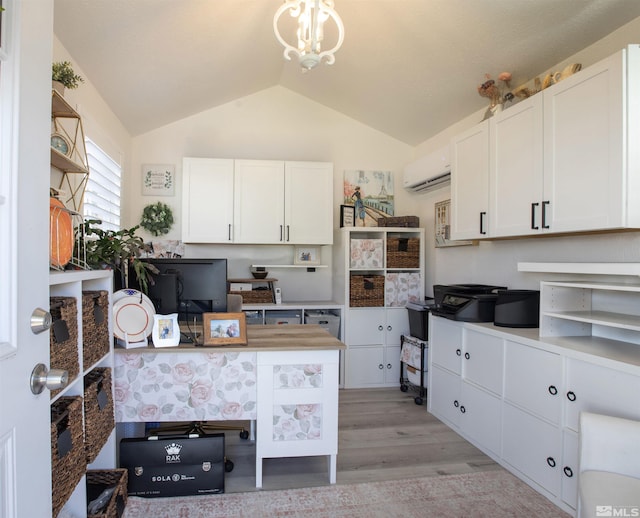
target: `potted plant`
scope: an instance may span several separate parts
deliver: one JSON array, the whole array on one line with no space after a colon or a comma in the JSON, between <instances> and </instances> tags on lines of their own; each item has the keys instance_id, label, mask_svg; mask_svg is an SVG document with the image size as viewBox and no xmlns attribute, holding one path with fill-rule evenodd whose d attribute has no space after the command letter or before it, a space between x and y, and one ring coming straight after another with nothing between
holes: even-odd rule
<instances>
[{"instance_id":1,"label":"potted plant","mask_svg":"<svg viewBox=\"0 0 640 518\"><path fill-rule=\"evenodd\" d=\"M139 226L117 231L103 229L99 227L101 220L89 219L84 222L83 226L87 265L93 269L110 268L114 269L114 290L118 287L124 288L128 287L127 276L128 269L131 264L141 290L146 293L148 289L149 282L152 282L152 274L158 273L157 268L151 264L140 260L143 253L150 251L150 246L144 243L143 239L135 234Z\"/></svg>"},{"instance_id":2,"label":"potted plant","mask_svg":"<svg viewBox=\"0 0 640 518\"><path fill-rule=\"evenodd\" d=\"M83 78L75 73L70 62L68 61L62 61L52 63L52 80L54 88L62 95L64 94L64 88L74 89L78 87L80 83L84 82Z\"/></svg>"}]
</instances>

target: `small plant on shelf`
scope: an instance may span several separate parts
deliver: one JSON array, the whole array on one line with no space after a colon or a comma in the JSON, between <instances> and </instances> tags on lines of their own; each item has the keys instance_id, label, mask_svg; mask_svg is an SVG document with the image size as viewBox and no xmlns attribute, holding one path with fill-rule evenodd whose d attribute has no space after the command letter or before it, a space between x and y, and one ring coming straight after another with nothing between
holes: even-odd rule
<instances>
[{"instance_id":1,"label":"small plant on shelf","mask_svg":"<svg viewBox=\"0 0 640 518\"><path fill-rule=\"evenodd\" d=\"M74 71L70 62L68 61L62 61L52 63L52 81L60 82L65 88L74 89L78 87L80 83L84 83L84 79Z\"/></svg>"}]
</instances>

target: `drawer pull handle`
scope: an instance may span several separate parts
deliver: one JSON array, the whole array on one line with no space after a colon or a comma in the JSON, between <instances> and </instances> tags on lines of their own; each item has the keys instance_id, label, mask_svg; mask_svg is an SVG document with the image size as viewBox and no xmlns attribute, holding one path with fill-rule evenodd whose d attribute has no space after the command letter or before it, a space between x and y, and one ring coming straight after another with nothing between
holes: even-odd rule
<instances>
[{"instance_id":1,"label":"drawer pull handle","mask_svg":"<svg viewBox=\"0 0 640 518\"><path fill-rule=\"evenodd\" d=\"M556 387L552 385L548 387L548 390L551 395L557 395L558 391Z\"/></svg>"},{"instance_id":2,"label":"drawer pull handle","mask_svg":"<svg viewBox=\"0 0 640 518\"><path fill-rule=\"evenodd\" d=\"M552 457L548 457L546 460L548 465L553 468L556 467L556 462L554 458Z\"/></svg>"},{"instance_id":3,"label":"drawer pull handle","mask_svg":"<svg viewBox=\"0 0 640 518\"><path fill-rule=\"evenodd\" d=\"M574 392L573 391L569 391L568 393L567 391L567 399L570 399L568 400L574 402L577 398Z\"/></svg>"},{"instance_id":4,"label":"drawer pull handle","mask_svg":"<svg viewBox=\"0 0 640 518\"><path fill-rule=\"evenodd\" d=\"M457 356L461 356L461 351L460 349L456 349L456 354Z\"/></svg>"},{"instance_id":5,"label":"drawer pull handle","mask_svg":"<svg viewBox=\"0 0 640 518\"><path fill-rule=\"evenodd\" d=\"M460 407L461 414L462 412L463 414L466 413L466 410L464 406L462 404Z\"/></svg>"},{"instance_id":6,"label":"drawer pull handle","mask_svg":"<svg viewBox=\"0 0 640 518\"><path fill-rule=\"evenodd\" d=\"M570 478L573 477L573 472L571 468L569 466L565 466L563 469L565 475Z\"/></svg>"},{"instance_id":7,"label":"drawer pull handle","mask_svg":"<svg viewBox=\"0 0 640 518\"><path fill-rule=\"evenodd\" d=\"M465 358L465 359L469 360L470 359L470 355L467 351L464 356Z\"/></svg>"},{"instance_id":8,"label":"drawer pull handle","mask_svg":"<svg viewBox=\"0 0 640 518\"><path fill-rule=\"evenodd\" d=\"M459 407L459 403L458 400L454 400L454 404L453 402L455 408L458 408Z\"/></svg>"}]
</instances>

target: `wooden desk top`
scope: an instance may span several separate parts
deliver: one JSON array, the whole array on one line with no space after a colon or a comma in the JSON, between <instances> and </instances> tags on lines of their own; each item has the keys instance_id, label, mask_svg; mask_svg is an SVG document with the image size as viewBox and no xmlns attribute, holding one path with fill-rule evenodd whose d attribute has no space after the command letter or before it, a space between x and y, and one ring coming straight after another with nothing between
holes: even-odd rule
<instances>
[{"instance_id":1,"label":"wooden desk top","mask_svg":"<svg viewBox=\"0 0 640 518\"><path fill-rule=\"evenodd\" d=\"M152 350L159 353L173 353L179 350L209 352L216 350L222 352L242 352L302 350L336 350L345 349L346 345L334 337L321 326L313 324L288 324L284 325L247 325L247 332L248 345L193 346L193 344L183 343L176 347L166 347L156 348L152 346L129 349L115 347L115 353L144 353Z\"/></svg>"}]
</instances>

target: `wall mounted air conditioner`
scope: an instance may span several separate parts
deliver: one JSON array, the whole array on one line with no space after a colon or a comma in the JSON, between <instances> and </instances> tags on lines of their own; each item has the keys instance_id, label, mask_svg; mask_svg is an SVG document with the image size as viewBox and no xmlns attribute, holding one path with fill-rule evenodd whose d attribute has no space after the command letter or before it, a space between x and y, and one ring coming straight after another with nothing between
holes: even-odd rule
<instances>
[{"instance_id":1,"label":"wall mounted air conditioner","mask_svg":"<svg viewBox=\"0 0 640 518\"><path fill-rule=\"evenodd\" d=\"M403 180L404 188L411 192L420 193L426 192L443 186L450 183L451 172L450 161L450 154L449 145L441 149L424 156L409 164L405 167Z\"/></svg>"}]
</instances>

